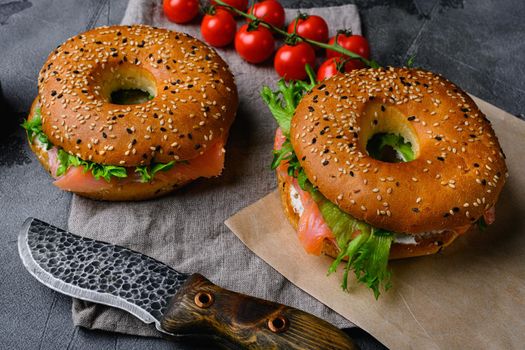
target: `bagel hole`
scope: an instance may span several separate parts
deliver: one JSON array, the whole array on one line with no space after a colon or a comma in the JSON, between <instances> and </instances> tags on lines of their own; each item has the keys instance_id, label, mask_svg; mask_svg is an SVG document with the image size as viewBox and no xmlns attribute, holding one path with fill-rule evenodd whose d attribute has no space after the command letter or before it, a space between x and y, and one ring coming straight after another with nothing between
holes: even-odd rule
<instances>
[{"instance_id":1,"label":"bagel hole","mask_svg":"<svg viewBox=\"0 0 525 350\"><path fill-rule=\"evenodd\" d=\"M123 105L140 104L144 103L156 97L157 89L154 76L148 70L138 66L128 64L125 64L114 67L106 68L102 75L103 82L102 87L102 93L111 104Z\"/></svg>"},{"instance_id":2,"label":"bagel hole","mask_svg":"<svg viewBox=\"0 0 525 350\"><path fill-rule=\"evenodd\" d=\"M120 89L115 91L111 92L110 99L110 103L114 104L123 105L138 104L146 102L154 97L147 91L139 89Z\"/></svg>"},{"instance_id":3,"label":"bagel hole","mask_svg":"<svg viewBox=\"0 0 525 350\"><path fill-rule=\"evenodd\" d=\"M361 129L359 147L371 157L380 161L390 163L395 163L411 161L417 158L419 154L419 140L415 129L410 120L400 111L395 106L373 102L369 102L366 107L361 118L360 129Z\"/></svg>"}]
</instances>

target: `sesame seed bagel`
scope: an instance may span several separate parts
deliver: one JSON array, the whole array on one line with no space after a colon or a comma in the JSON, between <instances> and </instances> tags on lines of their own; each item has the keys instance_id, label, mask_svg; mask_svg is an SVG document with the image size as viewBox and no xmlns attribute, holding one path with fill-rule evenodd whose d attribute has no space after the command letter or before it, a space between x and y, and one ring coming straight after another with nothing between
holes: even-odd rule
<instances>
[{"instance_id":1,"label":"sesame seed bagel","mask_svg":"<svg viewBox=\"0 0 525 350\"><path fill-rule=\"evenodd\" d=\"M334 76L320 83L303 98L296 110L291 124L290 139L296 154L309 179L329 200L354 217L376 227L395 232L415 235L431 231L454 231L469 226L476 221L490 208L494 206L506 180L507 172L504 156L490 123L468 95L452 83L436 74L418 69L389 68L355 70L348 74ZM411 143L416 158L411 162L389 163L372 158L366 150L367 141L377 133L398 133Z\"/></svg>"},{"instance_id":2,"label":"sesame seed bagel","mask_svg":"<svg viewBox=\"0 0 525 350\"><path fill-rule=\"evenodd\" d=\"M462 231L458 232L451 230L447 230L438 233L421 236L415 238L416 244L408 244L398 243L394 241L391 245L389 259L397 259L420 256L434 254L440 251L451 243L461 234L465 232L468 228L462 228ZM297 230L300 217L299 213L295 210L292 204L290 191L292 184L284 180L281 175L277 172L278 186L281 201L286 217L292 225L295 230ZM335 258L340 254L340 249L335 241L324 238L321 253Z\"/></svg>"},{"instance_id":3,"label":"sesame seed bagel","mask_svg":"<svg viewBox=\"0 0 525 350\"><path fill-rule=\"evenodd\" d=\"M226 139L228 131L237 110L238 98L234 79L226 64L214 50L189 35L142 25L100 27L72 37L50 54L40 73L38 86L43 130L53 144L83 159L102 164L128 167L194 159L201 155L218 139ZM126 105L111 103L111 93L123 89L139 89L148 92L153 98L143 103Z\"/></svg>"},{"instance_id":4,"label":"sesame seed bagel","mask_svg":"<svg viewBox=\"0 0 525 350\"><path fill-rule=\"evenodd\" d=\"M182 177L173 177L168 179L159 179L149 182L112 180L113 185L109 186L95 187L89 188L89 191L72 191L77 194L91 199L109 201L136 201L149 199L165 195L191 182L189 179ZM56 167L54 170L49 150L35 138L29 144L31 149L45 170L53 177L55 177ZM35 110L39 106L38 99L34 99L28 119L31 120L35 114Z\"/></svg>"}]
</instances>

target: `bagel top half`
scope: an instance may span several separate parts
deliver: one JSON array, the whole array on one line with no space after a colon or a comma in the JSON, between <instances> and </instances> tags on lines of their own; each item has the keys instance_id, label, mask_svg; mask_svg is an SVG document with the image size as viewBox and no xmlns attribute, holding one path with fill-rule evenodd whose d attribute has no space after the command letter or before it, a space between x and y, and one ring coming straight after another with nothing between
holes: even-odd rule
<instances>
[{"instance_id":1,"label":"bagel top half","mask_svg":"<svg viewBox=\"0 0 525 350\"><path fill-rule=\"evenodd\" d=\"M392 231L413 234L432 231L449 230L470 225L479 219L485 211L495 205L507 176L505 158L490 123L468 95L452 83L438 75L418 69L390 68L355 70L348 74L334 76L322 82L304 96L296 110L291 123L290 141L308 178L321 193L347 213L376 227ZM367 141L376 133L398 133L411 143L415 156L413 161L401 163L388 163L370 157L366 149Z\"/></svg>"},{"instance_id":2,"label":"bagel top half","mask_svg":"<svg viewBox=\"0 0 525 350\"><path fill-rule=\"evenodd\" d=\"M186 34L141 25L100 27L72 37L50 54L40 73L38 86L43 130L53 144L83 159L106 165L117 165L129 167L191 159L203 154L208 147L221 138L225 139L236 112L238 100L234 79L226 64L215 51L200 41ZM120 89L140 89L149 93L153 98L143 103L129 105L112 104L111 93Z\"/></svg>"}]
</instances>

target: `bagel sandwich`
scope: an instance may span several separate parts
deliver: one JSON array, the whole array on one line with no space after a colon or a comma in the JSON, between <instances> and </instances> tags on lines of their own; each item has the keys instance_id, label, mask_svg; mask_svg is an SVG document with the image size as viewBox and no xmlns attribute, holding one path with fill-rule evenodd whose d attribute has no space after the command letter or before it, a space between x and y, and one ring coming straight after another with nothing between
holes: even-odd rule
<instances>
[{"instance_id":1,"label":"bagel sandwich","mask_svg":"<svg viewBox=\"0 0 525 350\"><path fill-rule=\"evenodd\" d=\"M213 49L189 35L143 25L100 27L72 37L52 52L39 73L38 92L28 117L22 126L26 129L30 146L40 162L55 180L54 184L59 188L87 197L100 200L142 200L166 194L200 177L213 177L221 174L224 163L224 146L238 106L238 97L234 78L227 65Z\"/></svg>"},{"instance_id":2,"label":"bagel sandwich","mask_svg":"<svg viewBox=\"0 0 525 350\"><path fill-rule=\"evenodd\" d=\"M433 254L439 252L475 225L484 226L493 222L495 217L495 205L508 175L504 154L489 122L470 97L454 84L440 76L424 70L403 68L369 68L336 75L317 84L311 73L309 82L279 82L277 92L264 86L262 96L279 125L275 138L272 167L276 170L280 195L285 214L297 232L299 240L307 253L318 255L325 254L335 259L329 271L333 272L345 260L342 288L347 289L348 272L354 271L357 279L372 289L376 298L390 286L390 273L387 268L388 260Z\"/></svg>"}]
</instances>

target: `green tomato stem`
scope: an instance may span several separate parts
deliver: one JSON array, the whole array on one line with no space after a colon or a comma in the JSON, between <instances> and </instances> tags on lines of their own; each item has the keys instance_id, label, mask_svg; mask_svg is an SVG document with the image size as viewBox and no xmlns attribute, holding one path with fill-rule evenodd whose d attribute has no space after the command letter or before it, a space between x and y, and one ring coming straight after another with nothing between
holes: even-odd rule
<instances>
[{"instance_id":1,"label":"green tomato stem","mask_svg":"<svg viewBox=\"0 0 525 350\"><path fill-rule=\"evenodd\" d=\"M295 33L291 34L286 31L252 15L239 10L227 4L220 0L215 0L216 4L226 8L231 11L239 15L249 19L253 21L257 20L259 24L283 36L288 39L292 36L295 36L301 40L312 45L323 48L332 50L348 56L353 59L357 59L364 63L368 67L374 68L378 68L380 66L375 62L367 59L357 54L345 49L341 46L336 43L332 45L305 38Z\"/></svg>"}]
</instances>

